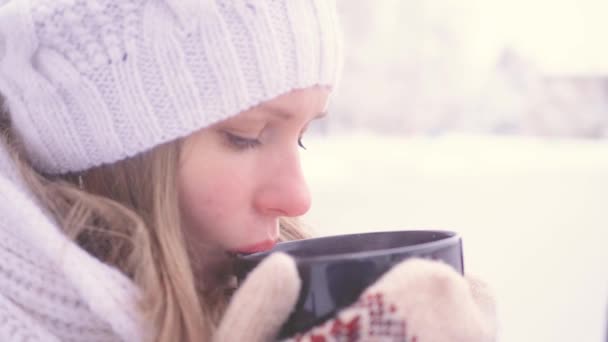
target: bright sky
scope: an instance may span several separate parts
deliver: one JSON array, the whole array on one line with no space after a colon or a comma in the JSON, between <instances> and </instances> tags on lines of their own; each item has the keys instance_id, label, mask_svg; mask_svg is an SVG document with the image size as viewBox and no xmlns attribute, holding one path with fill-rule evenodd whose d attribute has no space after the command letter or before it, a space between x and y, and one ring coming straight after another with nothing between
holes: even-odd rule
<instances>
[{"instance_id":1,"label":"bright sky","mask_svg":"<svg viewBox=\"0 0 608 342\"><path fill-rule=\"evenodd\" d=\"M486 24L493 25L495 30L502 35L503 39L529 58L536 62L544 71L559 73L602 73L608 75L608 47L606 36L608 32L608 1L604 0L469 0L477 3L486 20Z\"/></svg>"}]
</instances>

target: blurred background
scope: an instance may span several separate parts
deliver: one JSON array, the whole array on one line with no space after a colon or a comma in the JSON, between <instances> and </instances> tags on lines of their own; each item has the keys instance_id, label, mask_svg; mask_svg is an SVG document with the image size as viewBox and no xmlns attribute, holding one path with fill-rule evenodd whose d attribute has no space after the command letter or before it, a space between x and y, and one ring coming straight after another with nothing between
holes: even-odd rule
<instances>
[{"instance_id":1,"label":"blurred background","mask_svg":"<svg viewBox=\"0 0 608 342\"><path fill-rule=\"evenodd\" d=\"M608 2L604 0L338 0L345 37L346 57L344 76L331 104L328 117L312 125L304 141L308 149L301 154L313 197L313 206L304 219L318 235L401 229L449 229L462 233L467 272L477 274L488 282L496 294L500 324L500 341L608 342L608 65L607 22Z\"/></svg>"}]
</instances>

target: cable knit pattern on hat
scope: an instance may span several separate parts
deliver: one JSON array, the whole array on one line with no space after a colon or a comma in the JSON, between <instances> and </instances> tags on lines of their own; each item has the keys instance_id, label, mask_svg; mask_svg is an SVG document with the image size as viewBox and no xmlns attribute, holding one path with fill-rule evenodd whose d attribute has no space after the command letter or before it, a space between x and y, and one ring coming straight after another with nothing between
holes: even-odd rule
<instances>
[{"instance_id":1,"label":"cable knit pattern on hat","mask_svg":"<svg viewBox=\"0 0 608 342\"><path fill-rule=\"evenodd\" d=\"M101 164L114 162L193 132L293 89L317 85L334 85L341 68L341 40L338 32L334 1L326 0L40 0L19 1L13 0L0 7L0 36L4 36L5 56L0 59L0 91L6 95L16 129L25 143L30 161L39 169L50 174L84 170Z\"/></svg>"}]
</instances>

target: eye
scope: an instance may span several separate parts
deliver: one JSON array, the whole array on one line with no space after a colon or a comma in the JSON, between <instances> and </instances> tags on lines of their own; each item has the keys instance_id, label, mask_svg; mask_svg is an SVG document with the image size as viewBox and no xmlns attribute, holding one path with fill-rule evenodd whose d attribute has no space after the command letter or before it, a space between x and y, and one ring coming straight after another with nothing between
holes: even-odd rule
<instances>
[{"instance_id":1,"label":"eye","mask_svg":"<svg viewBox=\"0 0 608 342\"><path fill-rule=\"evenodd\" d=\"M257 139L252 139L239 136L228 132L224 132L227 139L231 146L237 149L241 150L245 150L255 148L261 145L261 142Z\"/></svg>"},{"instance_id":2,"label":"eye","mask_svg":"<svg viewBox=\"0 0 608 342\"><path fill-rule=\"evenodd\" d=\"M305 150L307 149L306 147L303 143L302 139L304 138L300 137L299 137L298 141L298 145L303 149Z\"/></svg>"}]
</instances>

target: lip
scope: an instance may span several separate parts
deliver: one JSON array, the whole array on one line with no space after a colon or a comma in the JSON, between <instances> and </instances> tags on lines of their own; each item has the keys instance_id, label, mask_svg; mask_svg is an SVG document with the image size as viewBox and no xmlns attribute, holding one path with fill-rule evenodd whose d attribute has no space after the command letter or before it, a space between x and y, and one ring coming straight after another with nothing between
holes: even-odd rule
<instances>
[{"instance_id":1,"label":"lip","mask_svg":"<svg viewBox=\"0 0 608 342\"><path fill-rule=\"evenodd\" d=\"M252 254L254 253L266 251L271 249L277 244L276 240L265 240L254 244L234 249L234 252L241 254Z\"/></svg>"}]
</instances>

